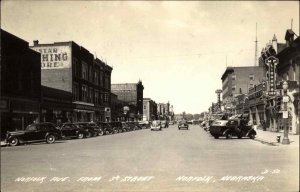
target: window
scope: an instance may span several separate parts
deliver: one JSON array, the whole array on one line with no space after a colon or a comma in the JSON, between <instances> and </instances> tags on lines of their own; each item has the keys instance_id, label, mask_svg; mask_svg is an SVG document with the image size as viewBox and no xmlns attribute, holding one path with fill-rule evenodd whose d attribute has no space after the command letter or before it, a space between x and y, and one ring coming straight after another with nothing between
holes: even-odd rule
<instances>
[{"instance_id":1,"label":"window","mask_svg":"<svg viewBox=\"0 0 300 192\"><path fill-rule=\"evenodd\" d=\"M73 67L73 71L74 77L78 77L79 75L78 76L79 72L79 63L77 58L73 57L73 61L71 62L73 62L73 66L71 67Z\"/></svg>"},{"instance_id":2,"label":"window","mask_svg":"<svg viewBox=\"0 0 300 192\"><path fill-rule=\"evenodd\" d=\"M104 103L108 103L109 101L109 94L108 93L104 93Z\"/></svg>"},{"instance_id":3,"label":"window","mask_svg":"<svg viewBox=\"0 0 300 192\"><path fill-rule=\"evenodd\" d=\"M83 62L82 63L82 79L88 80L88 67L87 63Z\"/></svg>"},{"instance_id":4,"label":"window","mask_svg":"<svg viewBox=\"0 0 300 192\"><path fill-rule=\"evenodd\" d=\"M89 102L92 103L94 102L94 98L93 100L94 95L93 88L90 88L89 91Z\"/></svg>"},{"instance_id":5,"label":"window","mask_svg":"<svg viewBox=\"0 0 300 192\"><path fill-rule=\"evenodd\" d=\"M100 71L99 80L99 85L102 86L103 86L103 73L104 72Z\"/></svg>"},{"instance_id":6,"label":"window","mask_svg":"<svg viewBox=\"0 0 300 192\"><path fill-rule=\"evenodd\" d=\"M89 70L89 81L93 83L94 79L93 81L93 69L90 65Z\"/></svg>"},{"instance_id":7,"label":"window","mask_svg":"<svg viewBox=\"0 0 300 192\"><path fill-rule=\"evenodd\" d=\"M232 87L232 91L235 92L236 90L236 86L234 84Z\"/></svg>"},{"instance_id":8,"label":"window","mask_svg":"<svg viewBox=\"0 0 300 192\"><path fill-rule=\"evenodd\" d=\"M74 83L73 86L73 100L78 101L79 99L79 87L77 83Z\"/></svg>"},{"instance_id":9,"label":"window","mask_svg":"<svg viewBox=\"0 0 300 192\"><path fill-rule=\"evenodd\" d=\"M146 109L146 105L144 105L144 109Z\"/></svg>"},{"instance_id":10,"label":"window","mask_svg":"<svg viewBox=\"0 0 300 192\"><path fill-rule=\"evenodd\" d=\"M250 76L249 74L249 79L253 81L254 79L254 75L252 73Z\"/></svg>"},{"instance_id":11,"label":"window","mask_svg":"<svg viewBox=\"0 0 300 192\"><path fill-rule=\"evenodd\" d=\"M99 85L99 73L96 69L94 72L94 81L95 85Z\"/></svg>"},{"instance_id":12,"label":"window","mask_svg":"<svg viewBox=\"0 0 300 192\"><path fill-rule=\"evenodd\" d=\"M88 89L87 86L83 85L82 88L82 101L87 102L88 93Z\"/></svg>"},{"instance_id":13,"label":"window","mask_svg":"<svg viewBox=\"0 0 300 192\"><path fill-rule=\"evenodd\" d=\"M232 80L236 80L236 75L232 75Z\"/></svg>"},{"instance_id":14,"label":"window","mask_svg":"<svg viewBox=\"0 0 300 192\"><path fill-rule=\"evenodd\" d=\"M94 92L95 96L95 104L99 104L99 93L96 89Z\"/></svg>"}]
</instances>

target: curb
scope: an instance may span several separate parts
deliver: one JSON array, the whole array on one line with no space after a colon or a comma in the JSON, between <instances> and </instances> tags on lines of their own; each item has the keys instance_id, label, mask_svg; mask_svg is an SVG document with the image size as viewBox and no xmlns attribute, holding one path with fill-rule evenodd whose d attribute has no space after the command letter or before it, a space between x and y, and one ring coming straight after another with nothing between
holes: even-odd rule
<instances>
[{"instance_id":1,"label":"curb","mask_svg":"<svg viewBox=\"0 0 300 192\"><path fill-rule=\"evenodd\" d=\"M261 144L266 144L272 146L280 146L280 143L276 142L272 142L259 138L255 138L254 140L263 143Z\"/></svg>"}]
</instances>

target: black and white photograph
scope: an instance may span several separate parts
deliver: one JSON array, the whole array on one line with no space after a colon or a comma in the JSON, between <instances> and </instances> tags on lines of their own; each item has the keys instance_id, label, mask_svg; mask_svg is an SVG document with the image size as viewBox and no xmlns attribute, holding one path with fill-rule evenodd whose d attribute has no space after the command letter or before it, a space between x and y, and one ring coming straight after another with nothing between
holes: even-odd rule
<instances>
[{"instance_id":1,"label":"black and white photograph","mask_svg":"<svg viewBox=\"0 0 300 192\"><path fill-rule=\"evenodd\" d=\"M50 0L46 1L2 0L1 5L0 109L1 135L1 192L242 192L299 192L299 187L300 38L299 33L299 1L116 1Z\"/></svg>"}]
</instances>

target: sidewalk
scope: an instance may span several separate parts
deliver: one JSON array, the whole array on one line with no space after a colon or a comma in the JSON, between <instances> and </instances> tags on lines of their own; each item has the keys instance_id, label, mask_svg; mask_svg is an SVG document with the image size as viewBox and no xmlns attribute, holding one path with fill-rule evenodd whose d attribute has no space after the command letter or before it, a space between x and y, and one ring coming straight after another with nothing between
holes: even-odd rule
<instances>
[{"instance_id":1,"label":"sidewalk","mask_svg":"<svg viewBox=\"0 0 300 192\"><path fill-rule=\"evenodd\" d=\"M288 135L290 142L290 144L288 145L284 145L281 143L283 138L283 132L276 132L268 131L264 131L260 129L258 129L256 130L257 134L254 140L258 141L262 143L271 145L276 146L298 146L299 148L299 135L290 134ZM280 143L277 142L277 135L280 135Z\"/></svg>"}]
</instances>

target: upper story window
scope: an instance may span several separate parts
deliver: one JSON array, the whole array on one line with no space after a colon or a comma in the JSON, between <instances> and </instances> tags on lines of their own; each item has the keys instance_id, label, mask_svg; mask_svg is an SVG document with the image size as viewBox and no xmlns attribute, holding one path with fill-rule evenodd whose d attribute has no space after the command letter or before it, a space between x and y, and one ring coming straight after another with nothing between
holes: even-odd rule
<instances>
[{"instance_id":1,"label":"upper story window","mask_svg":"<svg viewBox=\"0 0 300 192\"><path fill-rule=\"evenodd\" d=\"M232 92L235 92L236 90L236 85L233 85L232 88Z\"/></svg>"},{"instance_id":2,"label":"upper story window","mask_svg":"<svg viewBox=\"0 0 300 192\"><path fill-rule=\"evenodd\" d=\"M94 76L93 73L93 69L90 65L89 72L89 81L91 82L95 81L93 79Z\"/></svg>"},{"instance_id":3,"label":"upper story window","mask_svg":"<svg viewBox=\"0 0 300 192\"><path fill-rule=\"evenodd\" d=\"M249 79L253 81L254 79L254 75L252 73L250 76L249 74Z\"/></svg>"},{"instance_id":4,"label":"upper story window","mask_svg":"<svg viewBox=\"0 0 300 192\"><path fill-rule=\"evenodd\" d=\"M95 95L95 104L99 104L99 93L96 89L94 93Z\"/></svg>"},{"instance_id":5,"label":"upper story window","mask_svg":"<svg viewBox=\"0 0 300 192\"><path fill-rule=\"evenodd\" d=\"M99 85L99 73L96 69L94 72L94 81L95 85Z\"/></svg>"},{"instance_id":6,"label":"upper story window","mask_svg":"<svg viewBox=\"0 0 300 192\"><path fill-rule=\"evenodd\" d=\"M82 63L82 79L88 80L88 67L87 63L83 62Z\"/></svg>"},{"instance_id":7,"label":"upper story window","mask_svg":"<svg viewBox=\"0 0 300 192\"><path fill-rule=\"evenodd\" d=\"M73 71L73 73L75 77L79 77L79 62L77 58L73 57L73 62L72 60L73 64L73 67L72 65Z\"/></svg>"},{"instance_id":8,"label":"upper story window","mask_svg":"<svg viewBox=\"0 0 300 192\"><path fill-rule=\"evenodd\" d=\"M109 93L104 93L104 103L108 103L109 101Z\"/></svg>"},{"instance_id":9,"label":"upper story window","mask_svg":"<svg viewBox=\"0 0 300 192\"><path fill-rule=\"evenodd\" d=\"M76 101L80 100L79 99L79 87L77 83L74 83L73 86L73 99Z\"/></svg>"},{"instance_id":10,"label":"upper story window","mask_svg":"<svg viewBox=\"0 0 300 192\"><path fill-rule=\"evenodd\" d=\"M88 96L88 90L87 86L83 85L82 86L82 101L87 102Z\"/></svg>"},{"instance_id":11,"label":"upper story window","mask_svg":"<svg viewBox=\"0 0 300 192\"><path fill-rule=\"evenodd\" d=\"M236 80L236 75L233 75L231 76L232 80Z\"/></svg>"}]
</instances>

